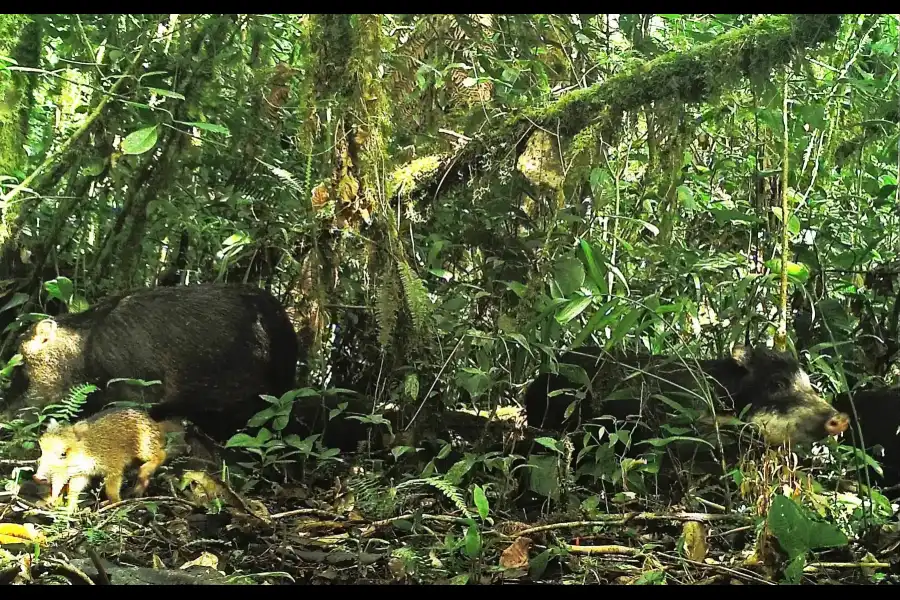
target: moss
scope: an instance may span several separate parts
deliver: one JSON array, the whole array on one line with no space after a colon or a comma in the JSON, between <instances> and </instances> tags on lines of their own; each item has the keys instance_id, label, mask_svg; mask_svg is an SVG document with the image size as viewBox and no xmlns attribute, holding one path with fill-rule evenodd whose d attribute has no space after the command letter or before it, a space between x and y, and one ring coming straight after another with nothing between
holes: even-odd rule
<instances>
[{"instance_id":1,"label":"moss","mask_svg":"<svg viewBox=\"0 0 900 600\"><path fill-rule=\"evenodd\" d=\"M842 15L812 14L808 15L780 15L761 18L749 26L726 33L712 41L685 52L669 53L586 89L570 92L549 107L527 111L523 114L510 117L499 132L469 144L454 161L455 179L448 178L441 181L444 188L492 161L491 157L505 155L512 146L522 144L530 131L542 128L559 133L562 137L572 137L592 125L603 136L613 135L618 127L622 114L659 101L689 103L715 100L715 96L745 77L756 80L766 77L772 69L787 63L795 56L798 49L811 47L833 38L839 29ZM433 180L428 187L438 184Z\"/></svg>"},{"instance_id":2,"label":"moss","mask_svg":"<svg viewBox=\"0 0 900 600\"><path fill-rule=\"evenodd\" d=\"M0 174L7 175L24 168L27 133L28 113L31 97L28 77L20 72L0 71ZM33 66L37 64L40 50L37 43L40 36L40 30L27 15L17 14L0 14L0 56L10 57L21 65Z\"/></svg>"},{"instance_id":3,"label":"moss","mask_svg":"<svg viewBox=\"0 0 900 600\"><path fill-rule=\"evenodd\" d=\"M391 197L395 194L404 195L414 188L417 182L437 171L441 165L441 161L447 156L440 155L435 156L428 156L415 159L392 173L388 184L389 186L388 193Z\"/></svg>"}]
</instances>

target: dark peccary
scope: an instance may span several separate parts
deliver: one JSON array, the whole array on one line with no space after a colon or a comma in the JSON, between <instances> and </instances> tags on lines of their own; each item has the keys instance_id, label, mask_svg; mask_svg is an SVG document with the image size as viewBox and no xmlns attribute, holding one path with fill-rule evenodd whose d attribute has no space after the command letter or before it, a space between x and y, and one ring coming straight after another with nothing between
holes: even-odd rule
<instances>
[{"instance_id":1,"label":"dark peccary","mask_svg":"<svg viewBox=\"0 0 900 600\"><path fill-rule=\"evenodd\" d=\"M640 412L653 414L640 399L658 393L684 405L684 393L705 396L704 390L709 389L720 402L719 415L739 416L746 408L745 420L761 426L766 443L777 445L786 442L807 443L843 432L850 424L847 415L836 410L814 390L806 373L791 355L760 347L751 350L737 345L729 358L696 361L664 356L631 355L617 361L599 349L586 347L566 353L558 362L581 366L591 380L597 401L588 392L575 413L565 420L565 412L576 396L570 391L548 398L548 392L583 387L564 376L544 373L527 388L525 403L528 425L553 430L571 429L579 419L583 421L602 415L610 415L621 420Z\"/></svg>"},{"instance_id":2,"label":"dark peccary","mask_svg":"<svg viewBox=\"0 0 900 600\"><path fill-rule=\"evenodd\" d=\"M268 405L259 394L279 396L294 387L298 352L297 337L284 308L270 293L252 286L239 284L203 284L148 289L105 299L88 310L38 322L24 334L20 346L29 385L23 402L34 407L62 401L71 387L89 381L101 389L89 396L85 414L92 414L116 399L159 401L149 411L152 419L187 418L211 437L223 441L245 426L248 419ZM107 381L114 378L136 378L162 381L161 385L139 388L120 383L106 387Z\"/></svg>"},{"instance_id":3,"label":"dark peccary","mask_svg":"<svg viewBox=\"0 0 900 600\"><path fill-rule=\"evenodd\" d=\"M883 477L879 477L874 471L870 470L870 483L879 487L888 488L900 484L900 438L897 433L900 426L900 387L858 390L852 393L852 401L856 411L851 405L851 393L836 394L833 403L834 408L850 415L854 423L844 437L843 443L865 449L869 455L878 460L882 467ZM861 473L861 483L866 483L865 475ZM860 431L862 439L860 444ZM848 475L853 476L851 471Z\"/></svg>"}]
</instances>

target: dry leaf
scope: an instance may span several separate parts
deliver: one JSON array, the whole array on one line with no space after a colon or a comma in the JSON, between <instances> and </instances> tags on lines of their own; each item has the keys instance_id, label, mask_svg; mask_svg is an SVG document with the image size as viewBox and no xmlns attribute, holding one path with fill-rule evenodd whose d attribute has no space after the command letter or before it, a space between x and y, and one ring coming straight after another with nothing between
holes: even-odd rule
<instances>
[{"instance_id":1,"label":"dry leaf","mask_svg":"<svg viewBox=\"0 0 900 600\"><path fill-rule=\"evenodd\" d=\"M691 560L701 562L705 559L708 551L705 527L700 522L692 521L687 521L683 526L684 547L687 557Z\"/></svg>"},{"instance_id":2,"label":"dry leaf","mask_svg":"<svg viewBox=\"0 0 900 600\"><path fill-rule=\"evenodd\" d=\"M208 567L213 569L217 569L218 563L218 557L208 552L203 552L200 557L192 561L190 561L181 566L181 570L185 570L195 566Z\"/></svg>"},{"instance_id":3,"label":"dry leaf","mask_svg":"<svg viewBox=\"0 0 900 600\"><path fill-rule=\"evenodd\" d=\"M222 496L224 491L222 484L205 472L190 470L183 473L180 485L181 490L188 490L193 500L199 503L206 503Z\"/></svg>"},{"instance_id":4,"label":"dry leaf","mask_svg":"<svg viewBox=\"0 0 900 600\"><path fill-rule=\"evenodd\" d=\"M13 523L0 523L0 545L24 544L35 543L42 543L46 540L41 532L37 530L34 524L28 523L24 525Z\"/></svg>"},{"instance_id":5,"label":"dry leaf","mask_svg":"<svg viewBox=\"0 0 900 600\"><path fill-rule=\"evenodd\" d=\"M405 562L399 558L395 557L388 560L388 567L391 574L397 582L406 578Z\"/></svg>"},{"instance_id":6,"label":"dry leaf","mask_svg":"<svg viewBox=\"0 0 900 600\"><path fill-rule=\"evenodd\" d=\"M500 559L500 566L505 569L517 569L526 568L529 563L529 556L528 552L533 541L527 537L520 537L502 552Z\"/></svg>"},{"instance_id":7,"label":"dry leaf","mask_svg":"<svg viewBox=\"0 0 900 600\"><path fill-rule=\"evenodd\" d=\"M166 566L163 561L159 557L159 556L154 553L152 557L152 561L153 569L160 570L166 570Z\"/></svg>"},{"instance_id":8,"label":"dry leaf","mask_svg":"<svg viewBox=\"0 0 900 600\"><path fill-rule=\"evenodd\" d=\"M328 189L324 183L321 183L314 188L313 187L311 202L315 211L318 211L328 203L330 199Z\"/></svg>"}]
</instances>

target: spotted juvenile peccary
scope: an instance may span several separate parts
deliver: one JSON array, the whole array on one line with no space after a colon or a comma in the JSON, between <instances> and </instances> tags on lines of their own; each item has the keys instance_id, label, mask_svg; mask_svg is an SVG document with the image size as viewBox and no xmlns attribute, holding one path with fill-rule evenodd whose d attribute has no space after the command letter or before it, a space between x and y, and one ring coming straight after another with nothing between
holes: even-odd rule
<instances>
[{"instance_id":1,"label":"spotted juvenile peccary","mask_svg":"<svg viewBox=\"0 0 900 600\"><path fill-rule=\"evenodd\" d=\"M110 409L70 425L62 425L53 419L38 442L42 453L34 479L38 483L50 483L51 489L48 501L51 505L56 503L64 487L68 484L67 508L70 512L76 509L81 492L89 485L94 476L104 477L107 499L113 503L120 501L125 470L137 459L141 462L134 494L140 496L146 491L151 476L166 461L166 434L170 431L181 431L181 425L173 421L156 422L139 409Z\"/></svg>"}]
</instances>

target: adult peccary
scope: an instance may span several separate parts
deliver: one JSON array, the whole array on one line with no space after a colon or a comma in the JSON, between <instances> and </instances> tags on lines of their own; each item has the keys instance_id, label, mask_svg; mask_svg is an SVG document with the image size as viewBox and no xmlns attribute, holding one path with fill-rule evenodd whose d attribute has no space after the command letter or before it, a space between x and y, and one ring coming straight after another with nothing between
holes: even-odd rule
<instances>
[{"instance_id":1,"label":"adult peccary","mask_svg":"<svg viewBox=\"0 0 900 600\"><path fill-rule=\"evenodd\" d=\"M71 387L89 381L101 389L90 395L84 414L93 414L114 400L141 400L158 402L148 411L153 419L186 418L213 438L223 441L243 427L251 416L268 405L259 394L278 396L294 387L298 352L297 336L284 309L272 295L251 285L203 284L191 286L161 287L107 298L85 311L36 322L23 336L19 346L28 382L24 403L35 407L62 401ZM106 386L112 378L133 378L162 381L161 386L137 387L120 382Z\"/></svg>"},{"instance_id":2,"label":"adult peccary","mask_svg":"<svg viewBox=\"0 0 900 600\"><path fill-rule=\"evenodd\" d=\"M900 484L900 409L900 387L883 388L871 387L867 389L858 389L851 394L846 392L836 395L833 401L833 406L855 417L850 430L844 434L844 443L866 451L870 456L879 462L882 468L882 475L877 474L874 470L870 470L870 483L883 488L894 488ZM866 479L863 475L861 482L866 483ZM862 468L869 468L863 464Z\"/></svg>"},{"instance_id":3,"label":"adult peccary","mask_svg":"<svg viewBox=\"0 0 900 600\"><path fill-rule=\"evenodd\" d=\"M580 366L591 381L594 394L587 394L576 411L567 416L568 408L576 399L575 395L563 390L583 387L561 374L542 373L527 389L525 403L528 425L551 429L570 429L575 419L587 420L607 413L622 420L634 414L657 415L659 422L665 422L665 404L652 400L653 394L663 394L677 402L705 405L701 398L708 391L720 401L719 414L736 416L745 411L747 420L761 428L764 440L775 446L786 442L809 443L845 431L849 424L849 416L835 409L814 390L806 373L792 355L761 346L750 349L737 345L729 357L698 361L684 360L670 356L629 355L618 360L597 348L584 347L567 353L558 362Z\"/></svg>"}]
</instances>

